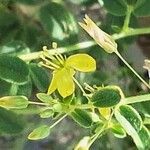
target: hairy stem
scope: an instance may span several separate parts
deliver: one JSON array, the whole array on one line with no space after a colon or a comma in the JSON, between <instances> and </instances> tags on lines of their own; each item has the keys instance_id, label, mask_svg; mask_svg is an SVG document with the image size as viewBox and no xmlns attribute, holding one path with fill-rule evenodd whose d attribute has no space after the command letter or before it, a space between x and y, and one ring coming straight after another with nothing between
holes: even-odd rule
<instances>
[{"instance_id":1,"label":"hairy stem","mask_svg":"<svg viewBox=\"0 0 150 150\"><path fill-rule=\"evenodd\" d=\"M56 53L57 52L62 53L74 51L81 49L85 49L93 46L96 45L95 41L85 41L87 42L83 42L76 44L68 46L55 49L56 50L52 49L48 50L49 54L52 55ZM135 29L131 28L127 28L129 29L125 31L118 34L113 34L112 37L116 40L126 37L131 36L143 34L149 34L150 32L150 27L146 27L148 28L139 28ZM27 61L27 62L32 60L39 59L41 55L44 52L42 51L37 51L39 52L28 53L30 54L25 54L18 56L20 58L25 61Z\"/></svg>"}]
</instances>

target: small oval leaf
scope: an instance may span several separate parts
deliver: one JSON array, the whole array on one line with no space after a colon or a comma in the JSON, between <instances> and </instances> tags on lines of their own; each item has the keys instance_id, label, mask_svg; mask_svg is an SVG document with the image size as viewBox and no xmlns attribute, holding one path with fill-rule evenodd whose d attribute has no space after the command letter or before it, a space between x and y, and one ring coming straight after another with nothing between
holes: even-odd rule
<instances>
[{"instance_id":1,"label":"small oval leaf","mask_svg":"<svg viewBox=\"0 0 150 150\"><path fill-rule=\"evenodd\" d=\"M39 140L47 137L50 133L50 127L46 125L42 125L44 126L41 126L35 129L29 134L28 139L33 140Z\"/></svg>"},{"instance_id":2,"label":"small oval leaf","mask_svg":"<svg viewBox=\"0 0 150 150\"><path fill-rule=\"evenodd\" d=\"M53 109L47 109L45 110L40 113L40 117L43 118L48 118L54 115L54 113Z\"/></svg>"},{"instance_id":3,"label":"small oval leaf","mask_svg":"<svg viewBox=\"0 0 150 150\"><path fill-rule=\"evenodd\" d=\"M13 83L19 84L23 84L28 81L29 70L27 64L23 61L17 57L15 57L7 55L0 55L0 78L8 82Z\"/></svg>"},{"instance_id":4,"label":"small oval leaf","mask_svg":"<svg viewBox=\"0 0 150 150\"><path fill-rule=\"evenodd\" d=\"M118 138L122 138L126 137L126 133L123 127L119 124L114 124L111 128L112 133L113 131L114 136L116 136Z\"/></svg>"},{"instance_id":5,"label":"small oval leaf","mask_svg":"<svg viewBox=\"0 0 150 150\"><path fill-rule=\"evenodd\" d=\"M115 105L119 103L121 99L121 94L119 90L117 88L111 87L108 86L108 87L101 88L92 95L91 101L92 101L94 106L99 107L110 107Z\"/></svg>"},{"instance_id":6,"label":"small oval leaf","mask_svg":"<svg viewBox=\"0 0 150 150\"><path fill-rule=\"evenodd\" d=\"M38 90L42 92L46 92L47 88L48 90L49 82L49 78L48 74L44 68L37 66L38 65L33 63L29 65L30 69L30 74L34 84L37 88Z\"/></svg>"},{"instance_id":7,"label":"small oval leaf","mask_svg":"<svg viewBox=\"0 0 150 150\"><path fill-rule=\"evenodd\" d=\"M49 104L53 103L54 99L49 95L44 93L37 93L36 95L39 100L45 103L49 103Z\"/></svg>"},{"instance_id":8,"label":"small oval leaf","mask_svg":"<svg viewBox=\"0 0 150 150\"><path fill-rule=\"evenodd\" d=\"M71 113L71 117L80 125L83 127L87 128L91 127L92 123L92 118L91 117L86 111L78 109L75 109L74 112Z\"/></svg>"},{"instance_id":9,"label":"small oval leaf","mask_svg":"<svg viewBox=\"0 0 150 150\"><path fill-rule=\"evenodd\" d=\"M139 131L141 129L142 125L142 119L140 115L138 113L133 107L127 105L125 106L120 106L119 110L120 108L120 114L125 117L128 122L130 122L130 123L134 128L135 130Z\"/></svg>"}]
</instances>

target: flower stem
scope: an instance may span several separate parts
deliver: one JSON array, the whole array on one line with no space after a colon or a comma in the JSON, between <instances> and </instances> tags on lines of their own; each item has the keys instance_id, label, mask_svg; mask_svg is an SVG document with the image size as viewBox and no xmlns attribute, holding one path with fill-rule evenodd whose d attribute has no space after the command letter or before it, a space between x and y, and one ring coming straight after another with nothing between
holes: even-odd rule
<instances>
[{"instance_id":1,"label":"flower stem","mask_svg":"<svg viewBox=\"0 0 150 150\"><path fill-rule=\"evenodd\" d=\"M73 77L74 82L76 83L81 90L83 94L83 96L85 96L88 100L89 102L89 98L84 90L78 81Z\"/></svg>"},{"instance_id":2,"label":"flower stem","mask_svg":"<svg viewBox=\"0 0 150 150\"><path fill-rule=\"evenodd\" d=\"M49 127L52 128L54 127L61 121L68 115L68 113L66 114L59 119L53 124Z\"/></svg>"},{"instance_id":3,"label":"flower stem","mask_svg":"<svg viewBox=\"0 0 150 150\"><path fill-rule=\"evenodd\" d=\"M36 105L49 106L49 104L45 103L36 102L30 101L29 100L29 104Z\"/></svg>"},{"instance_id":4,"label":"flower stem","mask_svg":"<svg viewBox=\"0 0 150 150\"><path fill-rule=\"evenodd\" d=\"M117 51L115 52L117 56L121 59L128 68L139 78L140 81L141 79L141 83L142 81L144 85L149 89L150 89L150 85L136 72L128 63L121 55L121 54Z\"/></svg>"},{"instance_id":5,"label":"flower stem","mask_svg":"<svg viewBox=\"0 0 150 150\"><path fill-rule=\"evenodd\" d=\"M133 6L129 5L128 4L127 9L126 16L124 21L124 25L123 26L122 31L126 31L128 29L130 21L131 14L133 10Z\"/></svg>"}]
</instances>

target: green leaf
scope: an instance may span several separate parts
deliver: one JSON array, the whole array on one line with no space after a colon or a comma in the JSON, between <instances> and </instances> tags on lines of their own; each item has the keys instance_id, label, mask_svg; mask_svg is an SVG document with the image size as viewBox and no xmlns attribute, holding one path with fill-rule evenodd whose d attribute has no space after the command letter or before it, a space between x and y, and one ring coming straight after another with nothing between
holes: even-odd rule
<instances>
[{"instance_id":1,"label":"green leaf","mask_svg":"<svg viewBox=\"0 0 150 150\"><path fill-rule=\"evenodd\" d=\"M58 42L59 46L62 43L74 43L77 41L77 37L78 29L77 24L74 17L73 16L63 5L56 3L52 2L48 4L47 4L42 7L41 8L40 13L40 17L41 23L43 26L45 30L49 35L50 36L52 41L54 41Z\"/></svg>"},{"instance_id":2,"label":"green leaf","mask_svg":"<svg viewBox=\"0 0 150 150\"><path fill-rule=\"evenodd\" d=\"M54 113L53 109L47 109L45 110L40 113L40 117L43 118L48 118L53 116L54 114Z\"/></svg>"},{"instance_id":3,"label":"green leaf","mask_svg":"<svg viewBox=\"0 0 150 150\"><path fill-rule=\"evenodd\" d=\"M50 127L46 125L43 125L35 129L29 134L28 139L33 140L39 140L47 137L50 133Z\"/></svg>"},{"instance_id":4,"label":"green leaf","mask_svg":"<svg viewBox=\"0 0 150 150\"><path fill-rule=\"evenodd\" d=\"M11 83L9 83L5 81L0 79L0 98L2 96L9 95L9 92L11 87Z\"/></svg>"},{"instance_id":5,"label":"green leaf","mask_svg":"<svg viewBox=\"0 0 150 150\"><path fill-rule=\"evenodd\" d=\"M112 133L113 131L114 136L116 136L118 138L122 138L126 137L126 133L123 127L119 124L114 124L111 128Z\"/></svg>"},{"instance_id":6,"label":"green leaf","mask_svg":"<svg viewBox=\"0 0 150 150\"><path fill-rule=\"evenodd\" d=\"M50 104L54 102L58 102L57 101L53 99L50 95L43 93L37 93L36 95L39 100L45 103L50 103Z\"/></svg>"},{"instance_id":7,"label":"green leaf","mask_svg":"<svg viewBox=\"0 0 150 150\"><path fill-rule=\"evenodd\" d=\"M1 70L0 74L1 78L9 82L14 83L22 83L26 82L26 81L28 74L28 69L25 63L20 59L16 57L13 57L5 55L1 55L0 58L0 70Z\"/></svg>"},{"instance_id":8,"label":"green leaf","mask_svg":"<svg viewBox=\"0 0 150 150\"><path fill-rule=\"evenodd\" d=\"M149 144L150 140L150 132L144 125L141 130L140 130L138 134L143 144L143 148L144 146L143 150L149 150L150 148L150 142Z\"/></svg>"},{"instance_id":9,"label":"green leaf","mask_svg":"<svg viewBox=\"0 0 150 150\"><path fill-rule=\"evenodd\" d=\"M37 88L38 90L42 92L46 92L48 88L50 82L49 81L49 77L47 71L41 67L37 66L37 64L33 64L33 63L29 65L30 69L30 74L34 84Z\"/></svg>"},{"instance_id":10,"label":"green leaf","mask_svg":"<svg viewBox=\"0 0 150 150\"><path fill-rule=\"evenodd\" d=\"M134 10L134 14L137 16L149 16L150 15L150 11L149 7L150 5L150 1L149 0L145 0L145 3L143 0L142 4L141 2L139 6L138 4L138 7Z\"/></svg>"},{"instance_id":11,"label":"green leaf","mask_svg":"<svg viewBox=\"0 0 150 150\"><path fill-rule=\"evenodd\" d=\"M29 70L28 67L25 62L17 57L10 56L6 55L0 55L0 78L8 82L18 84L23 84L28 81Z\"/></svg>"},{"instance_id":12,"label":"green leaf","mask_svg":"<svg viewBox=\"0 0 150 150\"><path fill-rule=\"evenodd\" d=\"M139 132L142 128L142 120L138 113L133 107L129 106L121 106L118 108L120 109L115 111L115 116L119 123L120 123L127 133L127 134L131 136L138 149L143 150L144 150L144 145L138 133L139 133Z\"/></svg>"},{"instance_id":13,"label":"green leaf","mask_svg":"<svg viewBox=\"0 0 150 150\"><path fill-rule=\"evenodd\" d=\"M26 44L20 41L12 41L0 47L0 53L3 54L11 54L11 56L15 56L23 54L26 54L30 52L30 50L26 45Z\"/></svg>"},{"instance_id":14,"label":"green leaf","mask_svg":"<svg viewBox=\"0 0 150 150\"><path fill-rule=\"evenodd\" d=\"M120 0L103 0L104 4L104 6L107 10L108 12L116 16L125 16L127 8Z\"/></svg>"},{"instance_id":15,"label":"green leaf","mask_svg":"<svg viewBox=\"0 0 150 150\"><path fill-rule=\"evenodd\" d=\"M92 101L94 106L99 107L110 107L115 105L119 103L121 99L121 95L119 90L116 88L112 86L112 87L110 86L106 86L108 87L101 88L95 92L92 96L91 101Z\"/></svg>"},{"instance_id":16,"label":"green leaf","mask_svg":"<svg viewBox=\"0 0 150 150\"><path fill-rule=\"evenodd\" d=\"M5 108L8 109L22 109L27 107L29 103L28 100L25 96L7 96L0 98L0 106Z\"/></svg>"},{"instance_id":17,"label":"green leaf","mask_svg":"<svg viewBox=\"0 0 150 150\"><path fill-rule=\"evenodd\" d=\"M11 111L7 110L3 108L0 108L0 133L9 134L16 134L21 132L21 130L22 132L25 126L25 122L21 119L23 117L21 117L18 115L17 115Z\"/></svg>"},{"instance_id":18,"label":"green leaf","mask_svg":"<svg viewBox=\"0 0 150 150\"><path fill-rule=\"evenodd\" d=\"M91 127L92 123L92 118L91 117L86 111L78 109L76 109L71 113L71 117L81 126L87 128Z\"/></svg>"},{"instance_id":19,"label":"green leaf","mask_svg":"<svg viewBox=\"0 0 150 150\"><path fill-rule=\"evenodd\" d=\"M126 121L127 119L129 123L130 121L130 123L134 128L135 130L139 131L141 129L142 123L142 119L138 112L132 107L127 105L125 106L120 106L119 109L120 110L120 114L126 118Z\"/></svg>"}]
</instances>

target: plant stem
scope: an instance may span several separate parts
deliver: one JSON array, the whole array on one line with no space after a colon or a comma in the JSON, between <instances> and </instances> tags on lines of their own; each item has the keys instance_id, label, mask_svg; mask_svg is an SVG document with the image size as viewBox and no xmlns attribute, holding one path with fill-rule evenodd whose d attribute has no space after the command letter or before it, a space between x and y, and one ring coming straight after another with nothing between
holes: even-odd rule
<instances>
[{"instance_id":1,"label":"plant stem","mask_svg":"<svg viewBox=\"0 0 150 150\"><path fill-rule=\"evenodd\" d=\"M87 41L85 42L77 43L77 44L64 47L53 49L48 50L49 54L52 55L58 53L58 52L61 53L69 52L81 49L84 49L90 47L94 45L95 45L97 44L93 41ZM35 59L39 59L43 52L44 51L40 51L38 52L34 52L29 54L21 55L18 57L25 61L30 61Z\"/></svg>"},{"instance_id":2,"label":"plant stem","mask_svg":"<svg viewBox=\"0 0 150 150\"><path fill-rule=\"evenodd\" d=\"M140 81L141 79L141 83L142 81L144 85L149 89L150 89L150 85L136 72L128 63L121 55L118 51L116 52L115 52L117 56L121 59L128 68L139 78Z\"/></svg>"},{"instance_id":3,"label":"plant stem","mask_svg":"<svg viewBox=\"0 0 150 150\"><path fill-rule=\"evenodd\" d=\"M150 101L150 94L143 94L145 95L134 96L123 99L125 100L121 102L123 102L123 104L131 104L135 103L142 102Z\"/></svg>"},{"instance_id":4,"label":"plant stem","mask_svg":"<svg viewBox=\"0 0 150 150\"><path fill-rule=\"evenodd\" d=\"M103 132L108 128L112 118L114 114L115 110L112 110L112 112L108 120L102 127L99 131L100 132L98 132L93 136L91 141L89 145L90 147L92 145L97 138L101 135L102 137L102 132Z\"/></svg>"},{"instance_id":5,"label":"plant stem","mask_svg":"<svg viewBox=\"0 0 150 150\"><path fill-rule=\"evenodd\" d=\"M133 6L128 5L127 8L126 16L124 21L124 25L123 26L122 31L126 31L128 29L130 21L131 14L133 10Z\"/></svg>"},{"instance_id":6,"label":"plant stem","mask_svg":"<svg viewBox=\"0 0 150 150\"><path fill-rule=\"evenodd\" d=\"M106 127L106 124L104 124L100 130L98 130L100 131L96 133L92 138L92 139L88 145L90 147L100 135L101 134L102 136L102 131L103 133Z\"/></svg>"},{"instance_id":7,"label":"plant stem","mask_svg":"<svg viewBox=\"0 0 150 150\"><path fill-rule=\"evenodd\" d=\"M58 48L54 50L55 49L49 49L48 51L50 55L52 55L56 53L57 52L62 53L74 51L81 49L85 49L93 46L97 44L96 43L95 41L85 41L87 42L83 42L76 44L65 47ZM148 28L136 28L138 29L129 28L124 32L122 32L118 34L113 34L112 37L116 40L126 37L131 36L142 34L149 34L150 32L150 27L146 27ZM39 52L35 52L31 53L18 56L21 59L28 62L29 61L37 59L39 59L41 55L44 52L42 51L37 51Z\"/></svg>"},{"instance_id":8,"label":"plant stem","mask_svg":"<svg viewBox=\"0 0 150 150\"><path fill-rule=\"evenodd\" d=\"M45 103L36 102L30 101L29 100L29 104L36 105L49 106L49 104Z\"/></svg>"},{"instance_id":9,"label":"plant stem","mask_svg":"<svg viewBox=\"0 0 150 150\"><path fill-rule=\"evenodd\" d=\"M66 114L59 119L53 124L49 127L52 128L55 126L61 121L68 115L68 113Z\"/></svg>"},{"instance_id":10,"label":"plant stem","mask_svg":"<svg viewBox=\"0 0 150 150\"><path fill-rule=\"evenodd\" d=\"M76 83L81 90L83 94L83 96L85 96L88 100L89 101L90 101L89 98L84 90L78 81L73 77L74 82Z\"/></svg>"},{"instance_id":11,"label":"plant stem","mask_svg":"<svg viewBox=\"0 0 150 150\"><path fill-rule=\"evenodd\" d=\"M13 82L10 88L9 93L12 97L13 96L16 95L18 90L18 85L14 83Z\"/></svg>"},{"instance_id":12,"label":"plant stem","mask_svg":"<svg viewBox=\"0 0 150 150\"><path fill-rule=\"evenodd\" d=\"M133 29L135 28L129 28L125 31L122 32L118 34L113 34L112 37L116 40L124 38L130 36L132 36L144 34L150 34L150 27L145 27L147 28L139 28Z\"/></svg>"}]
</instances>

